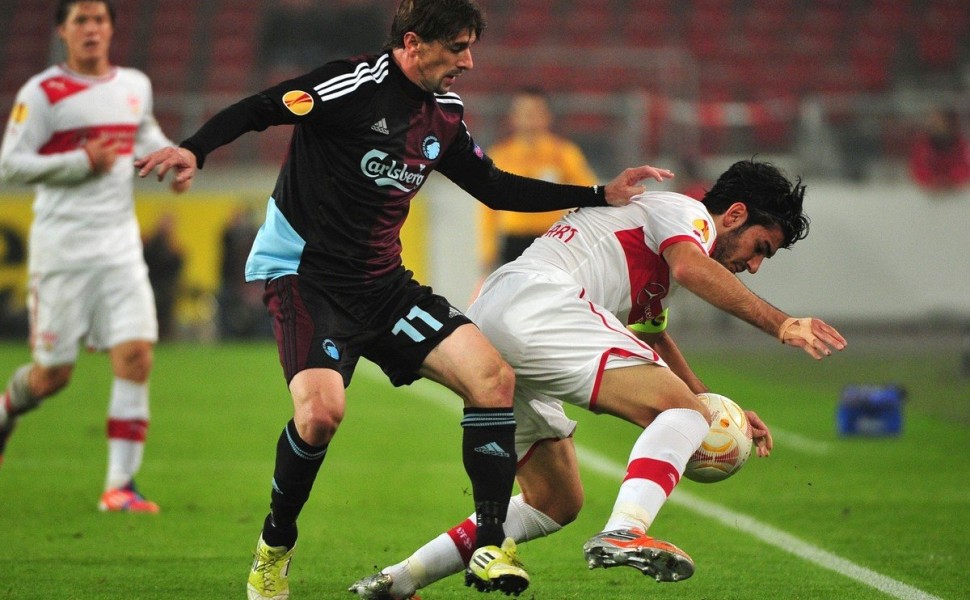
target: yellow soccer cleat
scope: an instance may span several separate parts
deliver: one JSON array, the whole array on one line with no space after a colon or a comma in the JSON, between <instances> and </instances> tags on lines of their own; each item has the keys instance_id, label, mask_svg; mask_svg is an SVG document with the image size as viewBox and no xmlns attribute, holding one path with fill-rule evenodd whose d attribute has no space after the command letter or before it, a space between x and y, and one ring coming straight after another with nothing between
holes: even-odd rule
<instances>
[{"instance_id":1,"label":"yellow soccer cleat","mask_svg":"<svg viewBox=\"0 0 970 600\"><path fill-rule=\"evenodd\" d=\"M284 546L274 547L268 546L260 535L254 555L254 559L251 571L248 578L247 590L248 600L287 600L289 596L288 570L295 547L288 549Z\"/></svg>"},{"instance_id":2,"label":"yellow soccer cleat","mask_svg":"<svg viewBox=\"0 0 970 600\"><path fill-rule=\"evenodd\" d=\"M493 545L478 548L473 554L466 570L465 582L466 586L473 586L481 592L501 591L507 595L517 596L528 587L530 581L529 576L518 559L515 542L511 538L506 538L500 548Z\"/></svg>"}]
</instances>

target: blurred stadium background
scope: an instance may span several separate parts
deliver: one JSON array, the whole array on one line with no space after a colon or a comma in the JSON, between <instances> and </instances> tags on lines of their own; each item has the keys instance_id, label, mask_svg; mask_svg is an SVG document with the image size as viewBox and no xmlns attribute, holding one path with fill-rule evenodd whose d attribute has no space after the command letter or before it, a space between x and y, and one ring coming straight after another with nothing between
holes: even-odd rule
<instances>
[{"instance_id":1,"label":"blurred stadium background","mask_svg":"<svg viewBox=\"0 0 970 600\"><path fill-rule=\"evenodd\" d=\"M911 180L906 164L911 141L935 106L955 110L965 131L970 123L970 11L965 0L482 0L490 25L474 54L476 67L455 86L465 101L466 121L479 144L486 148L504 132L503 116L510 94L525 85L550 91L559 130L579 143L604 181L626 166L647 162L710 182L732 161L757 155L804 177L809 186L807 210L813 219L812 235L747 283L790 313L812 312L844 326L883 331L928 326L956 344L970 319L970 279L965 258L970 220L970 189L939 192L924 191ZM112 60L144 70L154 81L157 118L172 139L184 139L219 107L331 58L379 48L396 2L388 0L327 1L183 0L176 5L148 0L119 0ZM234 333L219 327L223 230L232 222L258 225L289 136L288 127L245 136L215 153L190 195L175 200L154 182L139 182L139 212L147 236L168 216L184 265L177 282L176 336L207 340ZM477 279L474 244L475 203L443 178L432 178L416 205L405 236L406 264L461 307L469 300ZM52 31L52 0L0 0L0 106L8 113L19 85L61 55ZM16 335L22 321L24 238L29 221L30 189L5 186L0 191L0 298L6 308L2 332ZM711 311L687 301L683 311L692 325L725 324ZM310 11L301 22L285 24L275 12L292 4Z\"/></svg>"}]
</instances>

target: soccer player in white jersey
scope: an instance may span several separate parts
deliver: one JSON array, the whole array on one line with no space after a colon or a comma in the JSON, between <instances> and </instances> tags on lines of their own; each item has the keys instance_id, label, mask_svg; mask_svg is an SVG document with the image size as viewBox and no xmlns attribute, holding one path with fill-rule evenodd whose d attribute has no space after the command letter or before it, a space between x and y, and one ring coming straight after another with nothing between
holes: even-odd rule
<instances>
[{"instance_id":1,"label":"soccer player in white jersey","mask_svg":"<svg viewBox=\"0 0 970 600\"><path fill-rule=\"evenodd\" d=\"M157 513L158 505L144 498L135 487L134 478L142 463L145 436L149 420L148 384L157 332L154 298L147 275L133 201L134 158L172 144L153 118L151 83L143 72L110 64L108 54L114 28L114 9L110 1L59 0L56 12L57 33L66 49L66 61L32 77L18 92L0 150L0 181L35 185L36 192L29 254L31 341L32 363L16 368L0 398L0 460L18 418L69 384L81 344L108 352L114 377L107 417L108 465L105 489L99 503L100 510ZM174 184L174 192L186 191L188 184Z\"/></svg>"},{"instance_id":2,"label":"soccer player in white jersey","mask_svg":"<svg viewBox=\"0 0 970 600\"><path fill-rule=\"evenodd\" d=\"M694 563L685 552L646 533L708 431L711 415L695 395L707 391L666 331L667 295L678 286L818 359L846 346L843 336L818 318L792 318L755 295L735 275L741 272L757 273L764 260L808 235L808 220L802 210L804 187L765 162L740 161L722 175L701 202L674 192L645 192L620 209L583 208L566 215L513 262L498 269L487 280L468 313L517 373L514 400L520 494L512 498L505 524L506 534L519 543L551 534L575 519L584 499L572 437L575 425L563 412L562 402L622 418L644 428L632 449L614 509L602 531L583 546L589 567L631 566L660 581L680 581L693 575ZM473 518L436 537L404 561L354 583L349 590L365 598L406 598L422 587L463 569L476 535ZM756 414L748 410L760 456L766 456L773 447L769 430Z\"/></svg>"}]
</instances>

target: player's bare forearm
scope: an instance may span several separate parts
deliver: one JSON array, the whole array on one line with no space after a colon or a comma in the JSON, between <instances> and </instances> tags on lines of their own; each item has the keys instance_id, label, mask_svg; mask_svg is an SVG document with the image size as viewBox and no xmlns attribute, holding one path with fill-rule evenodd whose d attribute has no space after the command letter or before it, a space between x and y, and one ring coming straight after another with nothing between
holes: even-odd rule
<instances>
[{"instance_id":1,"label":"player's bare forearm","mask_svg":"<svg viewBox=\"0 0 970 600\"><path fill-rule=\"evenodd\" d=\"M667 364L671 371L684 381L693 393L698 394L709 391L709 389L692 370L688 362L670 335L665 331L658 333L643 333L635 332L638 337L648 343Z\"/></svg>"},{"instance_id":2,"label":"player's bare forearm","mask_svg":"<svg viewBox=\"0 0 970 600\"><path fill-rule=\"evenodd\" d=\"M663 253L671 268L671 274L678 282L696 295L712 305L746 322L779 339L785 344L800 348L817 360L831 355L832 349L841 350L846 347L846 341L837 330L820 319L812 318L793 318L755 294L749 289L732 273L689 243L678 243L669 248Z\"/></svg>"},{"instance_id":3,"label":"player's bare forearm","mask_svg":"<svg viewBox=\"0 0 970 600\"><path fill-rule=\"evenodd\" d=\"M670 266L671 274L677 282L708 303L774 336L788 315L781 311L752 292L732 273L691 243L679 243L673 245L664 252L664 256Z\"/></svg>"}]
</instances>

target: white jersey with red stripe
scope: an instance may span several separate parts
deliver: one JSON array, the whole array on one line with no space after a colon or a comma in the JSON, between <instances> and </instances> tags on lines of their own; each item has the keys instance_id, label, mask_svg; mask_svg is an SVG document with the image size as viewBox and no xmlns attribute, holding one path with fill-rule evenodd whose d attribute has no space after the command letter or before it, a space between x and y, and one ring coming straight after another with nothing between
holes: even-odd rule
<instances>
[{"instance_id":1,"label":"white jersey with red stripe","mask_svg":"<svg viewBox=\"0 0 970 600\"><path fill-rule=\"evenodd\" d=\"M576 425L563 411L563 401L595 412L600 388L606 370L642 364L667 365L653 349L627 329L628 325L654 319L664 311L664 300L675 285L661 252L672 244L684 241L698 245L709 255L716 238L711 216L700 201L673 192L648 192L636 197L627 207L582 208L563 217L516 260L498 269L485 280L479 296L466 312L516 372L516 383L513 404L516 422L516 450L522 462L527 459L535 444L544 439L563 439L571 436Z\"/></svg>"},{"instance_id":2,"label":"white jersey with red stripe","mask_svg":"<svg viewBox=\"0 0 970 600\"><path fill-rule=\"evenodd\" d=\"M104 77L86 77L59 65L50 67L32 78L19 90L0 150L0 178L5 182L35 184L34 219L31 230L29 270L34 273L84 269L95 266L116 265L143 260L140 233L134 210L133 194L134 158L173 144L162 132L153 115L151 85L147 76L136 69L115 67ZM117 139L118 158L109 172L95 176L83 146L87 140L107 136Z\"/></svg>"},{"instance_id":3,"label":"white jersey with red stripe","mask_svg":"<svg viewBox=\"0 0 970 600\"><path fill-rule=\"evenodd\" d=\"M567 275L584 290L584 298L610 312L625 324L644 323L662 314L667 296L676 287L661 253L671 244L683 241L695 242L707 255L711 253L716 236L711 215L702 203L682 194L661 191L641 193L626 207L581 208L566 215L530 246L519 259L498 269L495 276L508 271L556 271Z\"/></svg>"}]
</instances>

